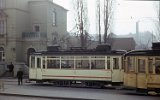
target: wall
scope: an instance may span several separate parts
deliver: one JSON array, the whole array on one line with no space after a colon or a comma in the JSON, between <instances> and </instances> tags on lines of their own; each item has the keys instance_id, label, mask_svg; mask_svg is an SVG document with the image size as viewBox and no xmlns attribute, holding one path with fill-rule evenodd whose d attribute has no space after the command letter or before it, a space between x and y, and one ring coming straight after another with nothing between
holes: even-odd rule
<instances>
[{"instance_id":1,"label":"wall","mask_svg":"<svg viewBox=\"0 0 160 100\"><path fill-rule=\"evenodd\" d=\"M49 7L48 5L47 16L48 14L47 19L47 34L48 32L47 36L49 41L53 40L52 39L52 33L56 33L54 32L59 33L57 34L61 37L60 38L67 33L67 10L60 6L53 3L48 2ZM53 19L52 14L54 10L56 13L56 26L53 26ZM50 45L49 43L48 45Z\"/></svg>"},{"instance_id":2,"label":"wall","mask_svg":"<svg viewBox=\"0 0 160 100\"><path fill-rule=\"evenodd\" d=\"M6 65L4 63L0 63L0 76L3 75L6 70Z\"/></svg>"},{"instance_id":3,"label":"wall","mask_svg":"<svg viewBox=\"0 0 160 100\"><path fill-rule=\"evenodd\" d=\"M35 51L46 50L47 45L46 43L51 39L52 35L53 32L57 32L61 36L66 33L67 33L67 10L66 10L60 6L56 5L49 1L51 0L6 0L6 7L4 10L4 12L8 15L7 20L7 41L0 45L4 45L5 51L6 61L7 63L14 62L22 62L26 61L27 52L28 48L33 48L37 50ZM33 41L23 40L22 37L22 32L33 32L33 25L36 24L40 24L40 32L43 32L47 34L47 36L46 40ZM58 25L54 26L52 24L52 13L54 9L56 12L56 24ZM6 42L6 45L3 44Z\"/></svg>"},{"instance_id":4,"label":"wall","mask_svg":"<svg viewBox=\"0 0 160 100\"><path fill-rule=\"evenodd\" d=\"M31 1L29 3L30 19L30 31L33 31L33 28L34 24L39 24L40 26L40 32L47 32L47 3L45 2L41 2L43 1L39 2Z\"/></svg>"},{"instance_id":5,"label":"wall","mask_svg":"<svg viewBox=\"0 0 160 100\"><path fill-rule=\"evenodd\" d=\"M14 77L16 77L18 71L21 70L23 71L24 75L24 77L27 77L28 75L29 69L28 71L28 66L27 66L23 63L15 63L14 66Z\"/></svg>"},{"instance_id":6,"label":"wall","mask_svg":"<svg viewBox=\"0 0 160 100\"><path fill-rule=\"evenodd\" d=\"M5 53L6 51L6 62L12 62L10 61L14 62L18 61L23 58L19 56L23 53L22 52L21 47L22 49L21 43L22 41L21 36L22 38L21 34L23 31L27 31L28 29L27 30L28 24L28 10L27 12L28 8L28 0L6 0L6 8L4 10L7 15L8 15L7 20L7 45Z\"/></svg>"}]
</instances>

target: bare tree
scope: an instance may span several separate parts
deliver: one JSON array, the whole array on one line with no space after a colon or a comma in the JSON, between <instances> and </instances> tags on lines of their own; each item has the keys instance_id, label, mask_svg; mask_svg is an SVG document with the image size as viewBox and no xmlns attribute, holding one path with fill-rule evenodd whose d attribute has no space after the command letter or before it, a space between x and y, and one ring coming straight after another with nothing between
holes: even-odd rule
<instances>
[{"instance_id":1,"label":"bare tree","mask_svg":"<svg viewBox=\"0 0 160 100\"><path fill-rule=\"evenodd\" d=\"M75 12L76 12L75 19L75 20L77 27L78 33L80 36L81 47L84 48L86 48L86 40L84 39L86 39L85 35L86 37L84 30L88 30L88 14L87 5L87 1L85 0L73 0Z\"/></svg>"},{"instance_id":2,"label":"bare tree","mask_svg":"<svg viewBox=\"0 0 160 100\"><path fill-rule=\"evenodd\" d=\"M109 30L111 26L111 22L112 24L111 20L112 22L113 8L113 2L115 2L115 0L104 0L104 34L103 39L104 37L104 43L107 43L108 36L110 32L109 31Z\"/></svg>"},{"instance_id":3,"label":"bare tree","mask_svg":"<svg viewBox=\"0 0 160 100\"><path fill-rule=\"evenodd\" d=\"M97 23L98 37L99 44L101 44L102 40L101 39L101 5L100 0L97 0L96 3L96 13L97 11L96 16L98 18Z\"/></svg>"}]
</instances>

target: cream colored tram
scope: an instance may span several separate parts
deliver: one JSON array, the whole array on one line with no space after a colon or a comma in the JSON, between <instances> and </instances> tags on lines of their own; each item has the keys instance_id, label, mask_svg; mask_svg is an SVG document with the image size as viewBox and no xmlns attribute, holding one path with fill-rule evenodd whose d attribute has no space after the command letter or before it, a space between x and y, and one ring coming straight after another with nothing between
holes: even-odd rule
<instances>
[{"instance_id":1,"label":"cream colored tram","mask_svg":"<svg viewBox=\"0 0 160 100\"><path fill-rule=\"evenodd\" d=\"M125 53L124 60L125 65L124 78L124 86L137 89L137 92L144 92L148 93L149 91L153 91L160 92L160 50L143 50L139 51L132 51L126 54Z\"/></svg>"},{"instance_id":2,"label":"cream colored tram","mask_svg":"<svg viewBox=\"0 0 160 100\"><path fill-rule=\"evenodd\" d=\"M29 79L32 81L41 82L55 82L61 84L71 84L74 82L81 82L86 84L97 83L102 85L103 84L104 85L108 83L122 83L123 81L123 70L124 72L122 65L122 55L125 53L121 51L100 52L89 50L91 51L68 51L44 52L38 52L30 55L29 75Z\"/></svg>"}]
</instances>

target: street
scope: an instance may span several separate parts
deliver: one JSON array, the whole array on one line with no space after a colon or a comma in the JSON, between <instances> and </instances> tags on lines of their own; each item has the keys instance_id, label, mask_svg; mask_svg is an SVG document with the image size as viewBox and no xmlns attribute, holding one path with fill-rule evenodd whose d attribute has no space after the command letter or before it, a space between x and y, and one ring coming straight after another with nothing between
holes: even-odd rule
<instances>
[{"instance_id":1,"label":"street","mask_svg":"<svg viewBox=\"0 0 160 100\"><path fill-rule=\"evenodd\" d=\"M12 81L5 82L5 90L0 92L2 93L0 95L0 100L4 99L2 100L14 100L15 97L15 100L43 100L57 100L56 98L58 98L58 100L63 100L66 99L70 100L71 99L73 100L82 99L80 100L85 99L104 100L159 100L160 98L160 96L153 96L147 95L149 96L143 95L137 95L134 90L123 90L117 89L119 90L113 89L101 89L85 88L67 87L56 87L51 84L35 84L34 82L32 83L24 83L23 85L19 86L17 85L17 81L13 79ZM35 95L36 97L36 98L34 97ZM6 94L8 95L5 95ZM40 98L42 99L39 99Z\"/></svg>"},{"instance_id":2,"label":"street","mask_svg":"<svg viewBox=\"0 0 160 100\"><path fill-rule=\"evenodd\" d=\"M17 96L8 96L0 95L0 100L63 100L61 99L52 99L50 98L51 99L47 98L43 98L35 97L31 97Z\"/></svg>"}]
</instances>

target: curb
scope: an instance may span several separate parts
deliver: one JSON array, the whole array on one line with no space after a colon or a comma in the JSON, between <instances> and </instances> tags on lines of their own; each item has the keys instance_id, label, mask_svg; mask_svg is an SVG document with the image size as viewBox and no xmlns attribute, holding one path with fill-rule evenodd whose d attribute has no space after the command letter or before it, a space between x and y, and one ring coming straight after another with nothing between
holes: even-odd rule
<instances>
[{"instance_id":1,"label":"curb","mask_svg":"<svg viewBox=\"0 0 160 100\"><path fill-rule=\"evenodd\" d=\"M0 95L9 96L14 96L25 97L29 97L42 98L51 99L55 99L68 100L98 100L96 99L91 99L79 98L65 97L56 97L46 96L42 96L30 95L20 94L6 93L0 93Z\"/></svg>"}]
</instances>

